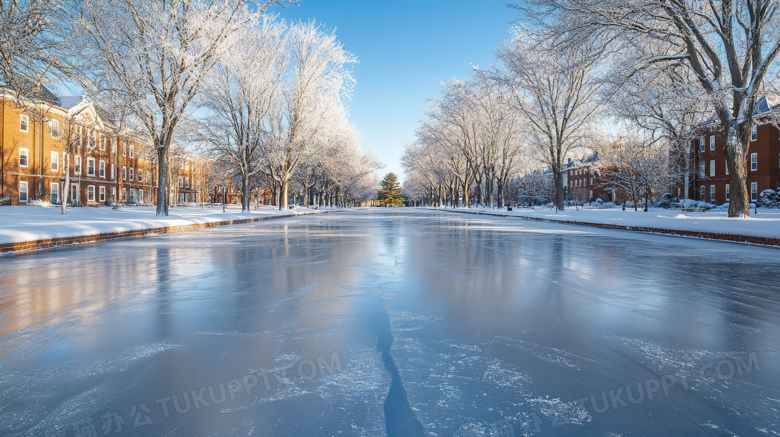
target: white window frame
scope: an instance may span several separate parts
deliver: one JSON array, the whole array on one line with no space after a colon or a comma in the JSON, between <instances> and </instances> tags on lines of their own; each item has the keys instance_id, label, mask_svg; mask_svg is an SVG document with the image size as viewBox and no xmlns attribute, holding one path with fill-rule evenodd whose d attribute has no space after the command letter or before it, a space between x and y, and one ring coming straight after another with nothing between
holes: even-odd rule
<instances>
[{"instance_id":1,"label":"white window frame","mask_svg":"<svg viewBox=\"0 0 780 437\"><path fill-rule=\"evenodd\" d=\"M112 201L117 201L116 191L116 187L112 187L111 190L111 197Z\"/></svg>"},{"instance_id":2,"label":"white window frame","mask_svg":"<svg viewBox=\"0 0 780 437\"><path fill-rule=\"evenodd\" d=\"M122 180L125 180L126 182L127 172L126 167L123 166L122 169Z\"/></svg>"},{"instance_id":3,"label":"white window frame","mask_svg":"<svg viewBox=\"0 0 780 437\"><path fill-rule=\"evenodd\" d=\"M144 191L145 190L141 189L139 191L139 197L138 201L139 203L143 203L144 201Z\"/></svg>"},{"instance_id":4,"label":"white window frame","mask_svg":"<svg viewBox=\"0 0 780 437\"><path fill-rule=\"evenodd\" d=\"M19 167L24 168L28 168L29 166L29 150L26 148L19 148ZM24 155L24 164L22 164L22 158Z\"/></svg>"},{"instance_id":5,"label":"white window frame","mask_svg":"<svg viewBox=\"0 0 780 437\"><path fill-rule=\"evenodd\" d=\"M99 163L99 172L98 174L100 178L105 178L105 162L104 160L100 160Z\"/></svg>"},{"instance_id":6,"label":"white window frame","mask_svg":"<svg viewBox=\"0 0 780 437\"><path fill-rule=\"evenodd\" d=\"M757 125L754 124L751 129L751 141L756 141L757 139Z\"/></svg>"},{"instance_id":7,"label":"white window frame","mask_svg":"<svg viewBox=\"0 0 780 437\"><path fill-rule=\"evenodd\" d=\"M185 188L189 188L189 177L185 177Z\"/></svg>"},{"instance_id":8,"label":"white window frame","mask_svg":"<svg viewBox=\"0 0 780 437\"><path fill-rule=\"evenodd\" d=\"M710 177L715 177L715 160L710 160Z\"/></svg>"},{"instance_id":9,"label":"white window frame","mask_svg":"<svg viewBox=\"0 0 780 437\"><path fill-rule=\"evenodd\" d=\"M90 202L94 202L95 200L95 186L93 185L88 185L87 188L87 201Z\"/></svg>"},{"instance_id":10,"label":"white window frame","mask_svg":"<svg viewBox=\"0 0 780 437\"><path fill-rule=\"evenodd\" d=\"M129 156L132 160L134 157L134 145L132 144L130 144L129 151Z\"/></svg>"},{"instance_id":11,"label":"white window frame","mask_svg":"<svg viewBox=\"0 0 780 437\"><path fill-rule=\"evenodd\" d=\"M50 151L50 167L51 171L55 172L59 172L59 153L57 152L52 151L51 153Z\"/></svg>"},{"instance_id":12,"label":"white window frame","mask_svg":"<svg viewBox=\"0 0 780 437\"><path fill-rule=\"evenodd\" d=\"M725 165L725 174L728 175L729 175L729 172L728 163L726 160Z\"/></svg>"},{"instance_id":13,"label":"white window frame","mask_svg":"<svg viewBox=\"0 0 780 437\"><path fill-rule=\"evenodd\" d=\"M713 203L714 203L715 199L716 189L715 190L715 185L710 185L710 202Z\"/></svg>"},{"instance_id":14,"label":"white window frame","mask_svg":"<svg viewBox=\"0 0 780 437\"><path fill-rule=\"evenodd\" d=\"M20 132L28 133L29 131L29 116L24 114L20 114Z\"/></svg>"},{"instance_id":15,"label":"white window frame","mask_svg":"<svg viewBox=\"0 0 780 437\"><path fill-rule=\"evenodd\" d=\"M59 138L59 121L55 119L52 119L48 121L49 132L51 137L54 138Z\"/></svg>"},{"instance_id":16,"label":"white window frame","mask_svg":"<svg viewBox=\"0 0 780 437\"><path fill-rule=\"evenodd\" d=\"M104 202L106 201L105 196L106 192L105 190L105 186L100 186L99 189L99 200L100 202Z\"/></svg>"},{"instance_id":17,"label":"white window frame","mask_svg":"<svg viewBox=\"0 0 780 437\"><path fill-rule=\"evenodd\" d=\"M710 138L710 150L713 151L715 150L715 135L711 135Z\"/></svg>"},{"instance_id":18,"label":"white window frame","mask_svg":"<svg viewBox=\"0 0 780 437\"><path fill-rule=\"evenodd\" d=\"M111 148L111 152L112 154L116 154L117 148L117 140L115 137L111 139L112 146Z\"/></svg>"},{"instance_id":19,"label":"white window frame","mask_svg":"<svg viewBox=\"0 0 780 437\"><path fill-rule=\"evenodd\" d=\"M127 141L123 141L123 152L122 156L125 157L126 157L127 153Z\"/></svg>"},{"instance_id":20,"label":"white window frame","mask_svg":"<svg viewBox=\"0 0 780 437\"><path fill-rule=\"evenodd\" d=\"M751 171L757 171L757 153L752 153L751 156Z\"/></svg>"},{"instance_id":21,"label":"white window frame","mask_svg":"<svg viewBox=\"0 0 780 437\"><path fill-rule=\"evenodd\" d=\"M699 139L700 145L700 153L703 153L705 150L705 138L703 137Z\"/></svg>"},{"instance_id":22,"label":"white window frame","mask_svg":"<svg viewBox=\"0 0 780 437\"><path fill-rule=\"evenodd\" d=\"M703 201L706 197L706 187L703 185L701 185L700 190L700 199L698 200Z\"/></svg>"},{"instance_id":23,"label":"white window frame","mask_svg":"<svg viewBox=\"0 0 780 437\"><path fill-rule=\"evenodd\" d=\"M134 169L135 168L131 167L129 169L129 181L134 181Z\"/></svg>"},{"instance_id":24,"label":"white window frame","mask_svg":"<svg viewBox=\"0 0 780 437\"><path fill-rule=\"evenodd\" d=\"M143 183L143 169L139 168L138 171L138 181L142 183Z\"/></svg>"},{"instance_id":25,"label":"white window frame","mask_svg":"<svg viewBox=\"0 0 780 437\"><path fill-rule=\"evenodd\" d=\"M114 164L111 164L111 180L114 180L115 178L115 168Z\"/></svg>"},{"instance_id":26,"label":"white window frame","mask_svg":"<svg viewBox=\"0 0 780 437\"><path fill-rule=\"evenodd\" d=\"M60 191L60 187L59 183L50 183L50 198L51 202L55 203L62 200L59 192ZM56 198L55 200L55 196L56 194Z\"/></svg>"},{"instance_id":27,"label":"white window frame","mask_svg":"<svg viewBox=\"0 0 780 437\"><path fill-rule=\"evenodd\" d=\"M757 201L758 195L758 193L757 182L752 182L750 186L750 190L751 190L750 194L751 198L751 202L753 202Z\"/></svg>"},{"instance_id":28,"label":"white window frame","mask_svg":"<svg viewBox=\"0 0 780 437\"><path fill-rule=\"evenodd\" d=\"M87 157L87 176L95 177L95 159L91 157Z\"/></svg>"},{"instance_id":29,"label":"white window frame","mask_svg":"<svg viewBox=\"0 0 780 437\"><path fill-rule=\"evenodd\" d=\"M75 155L74 158L74 174L79 175L81 174L81 171L82 159L80 155Z\"/></svg>"},{"instance_id":30,"label":"white window frame","mask_svg":"<svg viewBox=\"0 0 780 437\"><path fill-rule=\"evenodd\" d=\"M126 202L127 200L127 188L122 187L122 202Z\"/></svg>"},{"instance_id":31,"label":"white window frame","mask_svg":"<svg viewBox=\"0 0 780 437\"><path fill-rule=\"evenodd\" d=\"M29 189L28 182L24 181L20 181L19 183L19 187L18 198L19 203L28 203L29 201ZM24 194L24 199L22 196L23 192Z\"/></svg>"}]
</instances>

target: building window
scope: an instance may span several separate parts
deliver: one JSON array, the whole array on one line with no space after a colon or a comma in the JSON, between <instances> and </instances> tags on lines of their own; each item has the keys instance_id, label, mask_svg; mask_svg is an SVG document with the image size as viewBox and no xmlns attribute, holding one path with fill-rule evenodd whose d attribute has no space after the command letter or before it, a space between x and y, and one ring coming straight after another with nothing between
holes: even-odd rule
<instances>
[{"instance_id":1,"label":"building window","mask_svg":"<svg viewBox=\"0 0 780 437\"><path fill-rule=\"evenodd\" d=\"M126 167L122 167L122 180L126 180Z\"/></svg>"},{"instance_id":2,"label":"building window","mask_svg":"<svg viewBox=\"0 0 780 437\"><path fill-rule=\"evenodd\" d=\"M129 150L129 156L130 158L134 158L134 145L131 144Z\"/></svg>"},{"instance_id":3,"label":"building window","mask_svg":"<svg viewBox=\"0 0 780 437\"><path fill-rule=\"evenodd\" d=\"M53 138L58 138L59 136L59 121L57 120L49 120L48 124L49 128L50 136Z\"/></svg>"},{"instance_id":4,"label":"building window","mask_svg":"<svg viewBox=\"0 0 780 437\"><path fill-rule=\"evenodd\" d=\"M112 146L111 149L111 153L114 154L116 153L117 147L117 140L116 138L112 138L111 141Z\"/></svg>"},{"instance_id":5,"label":"building window","mask_svg":"<svg viewBox=\"0 0 780 437\"><path fill-rule=\"evenodd\" d=\"M99 201L101 202L105 202L105 188L104 186L100 186L99 189Z\"/></svg>"},{"instance_id":6,"label":"building window","mask_svg":"<svg viewBox=\"0 0 780 437\"><path fill-rule=\"evenodd\" d=\"M189 188L189 177L185 177L185 187L188 188Z\"/></svg>"},{"instance_id":7,"label":"building window","mask_svg":"<svg viewBox=\"0 0 780 437\"><path fill-rule=\"evenodd\" d=\"M131 167L129 170L129 180L132 181L134 180L134 168Z\"/></svg>"},{"instance_id":8,"label":"building window","mask_svg":"<svg viewBox=\"0 0 780 437\"><path fill-rule=\"evenodd\" d=\"M127 153L127 143L125 140L123 143L123 157L125 157Z\"/></svg>"},{"instance_id":9,"label":"building window","mask_svg":"<svg viewBox=\"0 0 780 437\"><path fill-rule=\"evenodd\" d=\"M95 159L93 158L88 157L87 160L87 176L91 176L94 177L95 175Z\"/></svg>"},{"instance_id":10,"label":"building window","mask_svg":"<svg viewBox=\"0 0 780 437\"><path fill-rule=\"evenodd\" d=\"M715 195L716 191L715 189L715 185L711 185L710 188L710 202L713 203L715 202Z\"/></svg>"},{"instance_id":11,"label":"building window","mask_svg":"<svg viewBox=\"0 0 780 437\"><path fill-rule=\"evenodd\" d=\"M138 180L139 182L143 182L143 169L139 169L138 172Z\"/></svg>"},{"instance_id":12,"label":"building window","mask_svg":"<svg viewBox=\"0 0 780 437\"><path fill-rule=\"evenodd\" d=\"M725 174L728 175L729 175L729 173L728 162L725 162Z\"/></svg>"},{"instance_id":13,"label":"building window","mask_svg":"<svg viewBox=\"0 0 780 437\"><path fill-rule=\"evenodd\" d=\"M50 152L50 165L51 171L56 172L58 172L59 166L59 154L56 152Z\"/></svg>"},{"instance_id":14,"label":"building window","mask_svg":"<svg viewBox=\"0 0 780 437\"><path fill-rule=\"evenodd\" d=\"M99 163L99 177L101 178L105 178L105 161L101 160Z\"/></svg>"},{"instance_id":15,"label":"building window","mask_svg":"<svg viewBox=\"0 0 780 437\"><path fill-rule=\"evenodd\" d=\"M116 187L112 187L111 190L111 200L114 201L116 200Z\"/></svg>"},{"instance_id":16,"label":"building window","mask_svg":"<svg viewBox=\"0 0 780 437\"><path fill-rule=\"evenodd\" d=\"M76 155L78 156L74 156L74 173L76 174L80 174L81 172L81 164L82 160L81 156L80 156Z\"/></svg>"},{"instance_id":17,"label":"building window","mask_svg":"<svg viewBox=\"0 0 780 437\"><path fill-rule=\"evenodd\" d=\"M59 184L57 183L51 183L50 186L50 198L52 203L56 203L59 202Z\"/></svg>"},{"instance_id":18,"label":"building window","mask_svg":"<svg viewBox=\"0 0 780 437\"><path fill-rule=\"evenodd\" d=\"M126 188L122 188L122 201L125 202L127 201L127 190Z\"/></svg>"},{"instance_id":19,"label":"building window","mask_svg":"<svg viewBox=\"0 0 780 437\"><path fill-rule=\"evenodd\" d=\"M705 150L705 142L704 138L702 138L699 140L700 144L700 151L702 154Z\"/></svg>"},{"instance_id":20,"label":"building window","mask_svg":"<svg viewBox=\"0 0 780 437\"><path fill-rule=\"evenodd\" d=\"M757 171L757 155L758 154L755 153L751 154L751 171Z\"/></svg>"},{"instance_id":21,"label":"building window","mask_svg":"<svg viewBox=\"0 0 780 437\"><path fill-rule=\"evenodd\" d=\"M726 196L726 200L727 202L730 201L730 185L728 184L726 184L726 191L725 189Z\"/></svg>"},{"instance_id":22,"label":"building window","mask_svg":"<svg viewBox=\"0 0 780 437\"><path fill-rule=\"evenodd\" d=\"M715 160L711 160L710 163L710 177L714 177L715 175Z\"/></svg>"},{"instance_id":23,"label":"building window","mask_svg":"<svg viewBox=\"0 0 780 437\"><path fill-rule=\"evenodd\" d=\"M94 202L95 200L95 187L94 185L91 185L87 186L87 201L90 202Z\"/></svg>"},{"instance_id":24,"label":"building window","mask_svg":"<svg viewBox=\"0 0 780 437\"><path fill-rule=\"evenodd\" d=\"M20 182L19 185L19 202L22 203L27 203L28 201L28 183L26 182Z\"/></svg>"},{"instance_id":25,"label":"building window","mask_svg":"<svg viewBox=\"0 0 780 437\"><path fill-rule=\"evenodd\" d=\"M29 116L23 114L21 115L20 116L20 131L26 133L29 131Z\"/></svg>"},{"instance_id":26,"label":"building window","mask_svg":"<svg viewBox=\"0 0 780 437\"><path fill-rule=\"evenodd\" d=\"M115 178L115 169L114 164L111 164L111 179L114 180Z\"/></svg>"},{"instance_id":27,"label":"building window","mask_svg":"<svg viewBox=\"0 0 780 437\"><path fill-rule=\"evenodd\" d=\"M20 148L19 151L19 166L22 167L28 167L29 161L29 153L28 149L24 148Z\"/></svg>"},{"instance_id":28,"label":"building window","mask_svg":"<svg viewBox=\"0 0 780 437\"><path fill-rule=\"evenodd\" d=\"M754 182L752 183L751 184L751 201L756 201L757 199L758 190L757 189L757 184L758 183Z\"/></svg>"},{"instance_id":29,"label":"building window","mask_svg":"<svg viewBox=\"0 0 780 437\"><path fill-rule=\"evenodd\" d=\"M713 151L715 150L715 135L711 135L710 138L710 150Z\"/></svg>"},{"instance_id":30,"label":"building window","mask_svg":"<svg viewBox=\"0 0 780 437\"><path fill-rule=\"evenodd\" d=\"M704 201L706 199L705 196L705 187L703 184L700 188L700 201Z\"/></svg>"},{"instance_id":31,"label":"building window","mask_svg":"<svg viewBox=\"0 0 780 437\"><path fill-rule=\"evenodd\" d=\"M139 191L139 203L143 203L144 201L144 191L145 190L141 189Z\"/></svg>"},{"instance_id":32,"label":"building window","mask_svg":"<svg viewBox=\"0 0 780 437\"><path fill-rule=\"evenodd\" d=\"M751 141L756 141L757 139L757 126L755 125L752 126L751 135Z\"/></svg>"}]
</instances>

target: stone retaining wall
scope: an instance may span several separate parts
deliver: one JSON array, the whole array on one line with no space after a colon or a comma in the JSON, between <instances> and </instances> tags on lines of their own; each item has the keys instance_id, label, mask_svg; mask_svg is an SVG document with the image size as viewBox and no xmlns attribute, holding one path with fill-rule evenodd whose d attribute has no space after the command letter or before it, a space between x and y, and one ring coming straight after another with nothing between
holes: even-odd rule
<instances>
[{"instance_id":1,"label":"stone retaining wall","mask_svg":"<svg viewBox=\"0 0 780 437\"><path fill-rule=\"evenodd\" d=\"M694 238L760 245L765 246L780 247L780 239L776 238L729 234L669 229L631 226L573 221L567 220L555 220L537 217L532 217L494 213L475 212L465 211L435 209L439 211L454 212L458 213L513 218L550 223L574 225L646 233L660 234Z\"/></svg>"},{"instance_id":2,"label":"stone retaining wall","mask_svg":"<svg viewBox=\"0 0 780 437\"><path fill-rule=\"evenodd\" d=\"M320 212L300 215L286 215L230 220L215 222L202 223L156 228L152 228L106 233L39 240L0 244L0 253L46 248L65 245L79 244L118 239L137 237L154 234L169 233L179 232L218 226L249 223L267 220L296 217L307 215L318 215L335 211L324 211Z\"/></svg>"}]
</instances>

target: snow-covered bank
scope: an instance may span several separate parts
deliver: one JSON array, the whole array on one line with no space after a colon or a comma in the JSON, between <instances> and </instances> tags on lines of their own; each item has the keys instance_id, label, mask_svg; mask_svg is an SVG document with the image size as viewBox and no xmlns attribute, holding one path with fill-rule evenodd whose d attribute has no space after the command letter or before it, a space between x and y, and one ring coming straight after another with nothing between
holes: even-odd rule
<instances>
[{"instance_id":1,"label":"snow-covered bank","mask_svg":"<svg viewBox=\"0 0 780 437\"><path fill-rule=\"evenodd\" d=\"M568 208L564 211L557 212L547 207L525 208L515 208L510 212L505 209L475 208L456 208L457 211L535 218L554 221L587 223L696 232L750 236L766 238L780 238L780 210L758 208L758 214L753 214L751 219L728 218L726 210L718 209L703 212L688 212L651 208L649 212L637 211L630 209L623 211L619 207L603 209L592 207ZM453 208L439 208L451 211Z\"/></svg>"},{"instance_id":2,"label":"snow-covered bank","mask_svg":"<svg viewBox=\"0 0 780 437\"><path fill-rule=\"evenodd\" d=\"M49 208L29 206L8 206L0 207L0 244L92 235L198 224L266 217L294 216L334 210L333 208L323 208L319 209L299 208L295 210L279 211L276 207L262 206L257 209L252 208L251 213L241 213L240 206L229 205L225 213L220 205L203 207L193 206L171 208L169 217L156 217L154 206L142 207L121 207L117 210L105 207L68 208L66 215L62 215L59 208Z\"/></svg>"}]
</instances>

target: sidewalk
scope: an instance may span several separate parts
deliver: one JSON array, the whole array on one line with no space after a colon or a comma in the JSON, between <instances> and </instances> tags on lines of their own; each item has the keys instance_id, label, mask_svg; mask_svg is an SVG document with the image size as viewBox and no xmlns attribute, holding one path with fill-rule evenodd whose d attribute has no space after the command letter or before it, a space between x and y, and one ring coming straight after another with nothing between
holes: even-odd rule
<instances>
[{"instance_id":1,"label":"sidewalk","mask_svg":"<svg viewBox=\"0 0 780 437\"><path fill-rule=\"evenodd\" d=\"M0 253L91 242L161 233L177 232L208 227L253 222L272 219L324 213L342 209L323 208L318 210L300 208L295 210L279 211L277 207L263 206L248 213L241 213L241 206L229 205L224 213L221 205L210 207L191 206L170 208L168 217L156 217L154 206L136 207L121 207L118 211L108 207L69 208L64 216L58 207L47 208L31 206L8 206L0 207Z\"/></svg>"},{"instance_id":2,"label":"sidewalk","mask_svg":"<svg viewBox=\"0 0 780 437\"><path fill-rule=\"evenodd\" d=\"M728 218L725 210L716 209L704 212L685 212L652 208L648 212L628 210L623 211L619 208L598 209L591 207L580 207L578 212L573 207L560 212L544 207L515 209L511 211L479 207L481 208L432 208L440 211L519 218L520 219L649 233L653 233L770 246L780 246L780 211L759 208L758 213L753 215L751 219Z\"/></svg>"}]
</instances>

